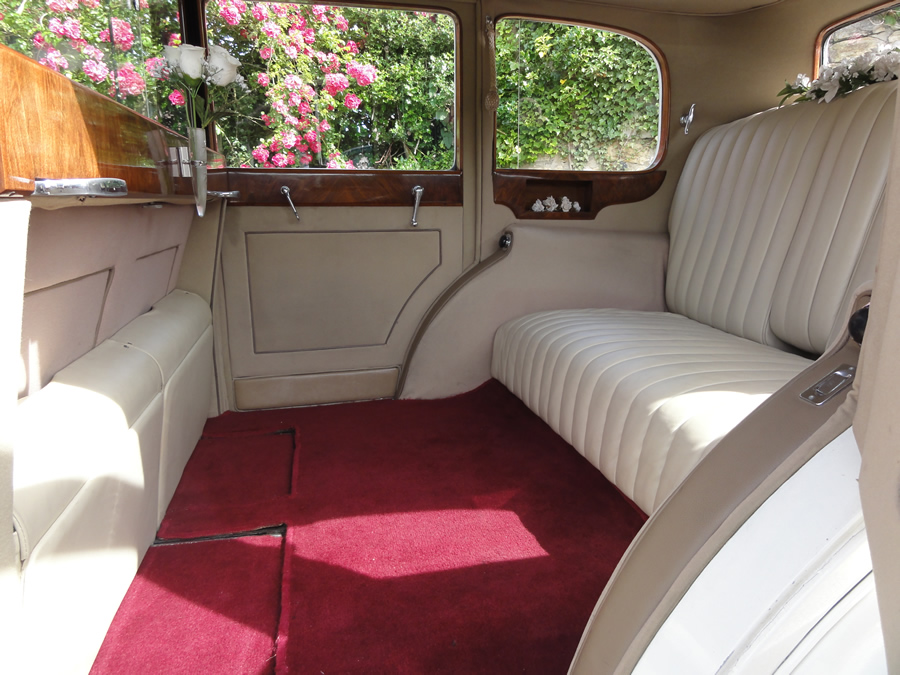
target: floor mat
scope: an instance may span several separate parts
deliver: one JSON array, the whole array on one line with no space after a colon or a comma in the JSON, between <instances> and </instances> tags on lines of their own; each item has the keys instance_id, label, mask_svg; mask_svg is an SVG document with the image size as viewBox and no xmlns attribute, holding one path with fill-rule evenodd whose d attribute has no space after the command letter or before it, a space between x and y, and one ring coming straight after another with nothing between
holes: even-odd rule
<instances>
[{"instance_id":1,"label":"floor mat","mask_svg":"<svg viewBox=\"0 0 900 675\"><path fill-rule=\"evenodd\" d=\"M284 523L287 527L275 669L279 673L565 673L593 606L625 549L644 519L603 476L501 385L494 381L468 394L439 401L388 401L226 415L210 420L160 532L160 537L225 533ZM223 572L210 566L212 579ZM222 576L223 589L232 582Z\"/></svg>"},{"instance_id":2,"label":"floor mat","mask_svg":"<svg viewBox=\"0 0 900 675\"><path fill-rule=\"evenodd\" d=\"M159 539L187 539L227 533L246 532L283 523L284 500L291 495L296 447L293 429L265 429L224 434L205 433L192 454L158 533Z\"/></svg>"},{"instance_id":3,"label":"floor mat","mask_svg":"<svg viewBox=\"0 0 900 675\"><path fill-rule=\"evenodd\" d=\"M92 674L231 673L262 675L275 672L275 639L279 617L284 552L282 536L252 536L232 539L156 546L149 550L120 608L92 669Z\"/></svg>"}]
</instances>

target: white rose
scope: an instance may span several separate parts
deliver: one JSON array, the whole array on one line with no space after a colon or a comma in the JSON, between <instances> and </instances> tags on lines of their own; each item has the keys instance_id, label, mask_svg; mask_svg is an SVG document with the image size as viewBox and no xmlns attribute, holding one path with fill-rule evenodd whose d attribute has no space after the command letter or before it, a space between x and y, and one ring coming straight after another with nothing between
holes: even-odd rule
<instances>
[{"instance_id":1,"label":"white rose","mask_svg":"<svg viewBox=\"0 0 900 675\"><path fill-rule=\"evenodd\" d=\"M179 59L180 53L177 46L164 46L164 56L170 68L175 69L179 68Z\"/></svg>"},{"instance_id":2,"label":"white rose","mask_svg":"<svg viewBox=\"0 0 900 675\"><path fill-rule=\"evenodd\" d=\"M240 65L239 60L230 55L226 49L216 45L210 45L209 50L209 61L210 81L217 86L224 86L234 82L238 74L237 70Z\"/></svg>"},{"instance_id":3,"label":"white rose","mask_svg":"<svg viewBox=\"0 0 900 675\"><path fill-rule=\"evenodd\" d=\"M195 80L201 78L205 50L201 47L185 44L175 47L165 47L165 58L171 67L181 72L184 76Z\"/></svg>"}]
</instances>

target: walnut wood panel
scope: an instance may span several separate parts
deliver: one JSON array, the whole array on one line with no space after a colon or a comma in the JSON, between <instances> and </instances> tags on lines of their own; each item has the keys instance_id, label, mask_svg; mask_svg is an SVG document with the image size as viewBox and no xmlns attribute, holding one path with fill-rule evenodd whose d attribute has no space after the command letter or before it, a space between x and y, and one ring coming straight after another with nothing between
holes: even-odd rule
<instances>
[{"instance_id":1,"label":"walnut wood panel","mask_svg":"<svg viewBox=\"0 0 900 675\"><path fill-rule=\"evenodd\" d=\"M391 171L369 172L330 170L325 171L307 170L294 171L284 170L280 171L247 169L228 169L229 189L240 191L240 199L233 202L240 205L284 206L288 203L281 191L282 185L290 188L292 201L298 206L411 206L413 202L412 189L421 185L424 189L421 206L462 206L463 193L461 172L449 172L410 173Z\"/></svg>"},{"instance_id":2,"label":"walnut wood panel","mask_svg":"<svg viewBox=\"0 0 900 675\"><path fill-rule=\"evenodd\" d=\"M0 46L0 156L0 193L31 194L35 178L87 178L108 177L125 179L130 193L140 195L191 194L190 182L182 179L173 180L167 166L157 164L155 159L164 159L169 147L185 147L188 141L176 133L4 46ZM213 157L213 162L220 162L221 158Z\"/></svg>"},{"instance_id":3,"label":"walnut wood panel","mask_svg":"<svg viewBox=\"0 0 900 675\"><path fill-rule=\"evenodd\" d=\"M510 208L517 219L551 220L556 219L593 219L602 208L612 205L636 202L646 199L656 193L663 183L666 171L620 174L604 173L550 172L526 172L506 173L494 171L493 176L494 201ZM579 203L582 210L578 212L535 212L530 209L536 200L543 200L552 195L559 203L563 196Z\"/></svg>"}]
</instances>

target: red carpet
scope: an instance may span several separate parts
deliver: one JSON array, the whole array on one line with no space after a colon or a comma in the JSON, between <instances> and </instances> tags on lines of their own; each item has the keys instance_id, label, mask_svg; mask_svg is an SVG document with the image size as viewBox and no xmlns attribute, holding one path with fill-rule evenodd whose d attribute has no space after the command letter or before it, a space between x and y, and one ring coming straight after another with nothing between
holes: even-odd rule
<instances>
[{"instance_id":1,"label":"red carpet","mask_svg":"<svg viewBox=\"0 0 900 675\"><path fill-rule=\"evenodd\" d=\"M92 674L233 673L260 675L275 672L275 635L279 618L281 578L283 560L282 537L256 536L237 539L157 546L149 550L122 604L92 669Z\"/></svg>"},{"instance_id":2,"label":"red carpet","mask_svg":"<svg viewBox=\"0 0 900 675\"><path fill-rule=\"evenodd\" d=\"M160 530L160 538L175 539L228 533L286 524L285 567L273 575L283 584L275 666L277 673L566 673L587 618L617 562L644 518L590 465L498 383L491 382L472 393L440 401L385 401L314 408L224 415L209 422ZM196 583L233 593L232 578L257 565L237 552L230 561L211 561L207 578ZM167 667L164 672L254 672L221 658L198 670ZM166 617L170 625L195 620L173 612ZM127 643L107 650L134 649L139 642L128 633ZM181 641L193 640L190 628L175 631ZM149 633L140 644L163 639ZM151 553L197 545L154 548ZM133 588L128 601L141 594Z\"/></svg>"}]
</instances>

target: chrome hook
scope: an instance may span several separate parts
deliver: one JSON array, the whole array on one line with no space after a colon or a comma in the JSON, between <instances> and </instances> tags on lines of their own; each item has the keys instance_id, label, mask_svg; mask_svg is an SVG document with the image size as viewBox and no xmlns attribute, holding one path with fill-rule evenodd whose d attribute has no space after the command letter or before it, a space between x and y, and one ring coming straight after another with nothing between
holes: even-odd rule
<instances>
[{"instance_id":1,"label":"chrome hook","mask_svg":"<svg viewBox=\"0 0 900 675\"><path fill-rule=\"evenodd\" d=\"M290 193L290 189L287 185L280 187L280 192L285 196L297 220L297 221L301 221L299 215L291 199Z\"/></svg>"},{"instance_id":2,"label":"chrome hook","mask_svg":"<svg viewBox=\"0 0 900 675\"><path fill-rule=\"evenodd\" d=\"M688 136L690 128L694 118L696 104L691 104L690 108L687 114L681 117L680 120L681 125L684 126L684 134Z\"/></svg>"},{"instance_id":3,"label":"chrome hook","mask_svg":"<svg viewBox=\"0 0 900 675\"><path fill-rule=\"evenodd\" d=\"M422 186L417 185L411 190L414 197L414 208L412 218L410 223L413 228L418 226L417 216L424 190Z\"/></svg>"}]
</instances>

